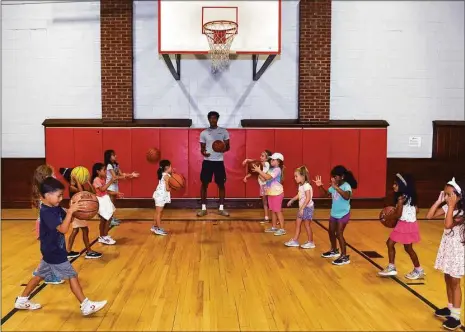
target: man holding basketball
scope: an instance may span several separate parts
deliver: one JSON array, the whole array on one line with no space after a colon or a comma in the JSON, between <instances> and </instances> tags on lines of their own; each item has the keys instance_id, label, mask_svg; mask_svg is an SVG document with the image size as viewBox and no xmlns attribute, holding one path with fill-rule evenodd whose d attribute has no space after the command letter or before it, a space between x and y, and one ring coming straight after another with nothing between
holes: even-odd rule
<instances>
[{"instance_id":1,"label":"man holding basketball","mask_svg":"<svg viewBox=\"0 0 465 332\"><path fill-rule=\"evenodd\" d=\"M224 208L225 191L226 173L223 158L223 153L230 150L229 133L225 128L218 127L217 125L219 117L219 113L213 111L208 113L208 120L211 126L200 133L200 141L201 153L204 157L200 178L202 184L201 189L201 200L202 208L197 214L198 218L207 215L206 202L208 185L212 180L213 174L219 190L220 201L219 214L225 216L229 216L229 214ZM215 152L212 147L213 142L218 140L223 141L225 145L223 152Z\"/></svg>"}]
</instances>

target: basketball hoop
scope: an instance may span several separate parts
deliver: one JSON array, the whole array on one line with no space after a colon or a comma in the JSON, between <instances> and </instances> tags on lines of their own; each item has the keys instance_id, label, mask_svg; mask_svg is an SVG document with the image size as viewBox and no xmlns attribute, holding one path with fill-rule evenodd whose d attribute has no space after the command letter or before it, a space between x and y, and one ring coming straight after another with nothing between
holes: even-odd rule
<instances>
[{"instance_id":1,"label":"basketball hoop","mask_svg":"<svg viewBox=\"0 0 465 332\"><path fill-rule=\"evenodd\" d=\"M230 48L236 34L238 26L236 22L219 20L205 23L203 26L204 32L207 37L210 48L210 52L212 63L212 72L216 72L227 68L229 64L229 58Z\"/></svg>"}]
</instances>

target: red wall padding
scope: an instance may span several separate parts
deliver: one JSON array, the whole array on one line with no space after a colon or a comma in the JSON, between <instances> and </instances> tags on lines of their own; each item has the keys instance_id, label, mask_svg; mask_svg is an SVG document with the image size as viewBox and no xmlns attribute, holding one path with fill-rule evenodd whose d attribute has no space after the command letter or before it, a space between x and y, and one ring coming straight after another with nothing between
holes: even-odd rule
<instances>
[{"instance_id":1,"label":"red wall padding","mask_svg":"<svg viewBox=\"0 0 465 332\"><path fill-rule=\"evenodd\" d=\"M147 162L146 157L147 151L151 148L158 148L160 144L159 134L160 130L155 128L131 128L131 144L132 166L133 170L139 172L140 174L139 178L133 179L131 180L132 184L132 193L133 197L152 197L154 191L158 182L156 175L158 167L158 164L154 164Z\"/></svg>"},{"instance_id":2,"label":"red wall padding","mask_svg":"<svg viewBox=\"0 0 465 332\"><path fill-rule=\"evenodd\" d=\"M132 132L131 128L103 128L103 135L102 152L100 158L101 162L104 163L104 150L114 150L120 169L121 173L130 173L133 171L132 162L132 146L131 142ZM119 192L123 193L125 197L132 197L132 180L128 179L124 180L120 180L118 184Z\"/></svg>"},{"instance_id":3,"label":"red wall padding","mask_svg":"<svg viewBox=\"0 0 465 332\"><path fill-rule=\"evenodd\" d=\"M241 198L245 197L245 184L243 181L245 174L245 170L242 166L242 162L246 157L246 151L245 146L246 134L244 130L238 129L229 129L228 131L230 135L231 150L225 153L224 160L227 178L226 187L226 193L227 197L236 198Z\"/></svg>"},{"instance_id":4,"label":"red wall padding","mask_svg":"<svg viewBox=\"0 0 465 332\"><path fill-rule=\"evenodd\" d=\"M283 183L285 195L291 197L296 195L298 188L294 178L294 170L303 164L303 148L302 129L275 129L275 151L283 154L285 167L284 174L284 181Z\"/></svg>"},{"instance_id":5,"label":"red wall padding","mask_svg":"<svg viewBox=\"0 0 465 332\"><path fill-rule=\"evenodd\" d=\"M387 165L386 161L387 151L387 137L385 129L367 129L365 130L360 130L359 166L358 176L359 186L357 193L358 197L384 197L386 188L386 179Z\"/></svg>"},{"instance_id":6,"label":"red wall padding","mask_svg":"<svg viewBox=\"0 0 465 332\"><path fill-rule=\"evenodd\" d=\"M354 197L367 198L380 198L385 196L386 183L387 137L387 129L354 129L306 128L304 129L230 129L231 150L225 154L225 165L227 172L226 195L230 198L259 198L259 190L256 177L249 178L248 184L244 184L245 169L241 164L245 158L258 159L262 150L269 149L274 152L280 152L284 155L286 170L284 185L286 197L292 197L298 192L293 176L294 168L304 164L308 167L312 180L317 175L321 175L325 184L329 185L329 175L331 168L340 163L353 172L359 183L359 189L354 191ZM158 165L151 164L146 161L146 152L151 147L160 148L162 159L170 159L177 172L186 176L186 188L173 194L173 198L198 198L200 194L200 172L203 159L200 153L199 134L204 129L140 128L46 128L46 161L57 169L60 167L72 167L82 165L90 169L95 162L103 162L103 150L114 149L122 170L126 172L139 171L140 178L131 180L121 181L120 186L126 198L150 198L158 182L156 173ZM218 198L218 191L215 184L210 184L208 191L209 198ZM313 184L315 197L320 197L318 190Z\"/></svg>"},{"instance_id":7,"label":"red wall padding","mask_svg":"<svg viewBox=\"0 0 465 332\"><path fill-rule=\"evenodd\" d=\"M74 130L71 128L47 128L45 132L45 144L46 162L54 167L56 177L64 183L68 188L68 184L65 180L64 182L62 177L59 173L59 168L64 167L74 167L75 163L74 140ZM69 193L66 188L64 196L69 199Z\"/></svg>"},{"instance_id":8,"label":"red wall padding","mask_svg":"<svg viewBox=\"0 0 465 332\"><path fill-rule=\"evenodd\" d=\"M160 131L160 145L161 157L170 161L175 169L177 173L183 174L185 177L188 173L189 167L188 159L189 151L189 138L188 131L184 129L164 129ZM171 198L182 198L188 197L189 183L187 183L186 187L178 191L171 191ZM155 182L158 183L158 178ZM155 190L156 186L152 189Z\"/></svg>"},{"instance_id":9,"label":"red wall padding","mask_svg":"<svg viewBox=\"0 0 465 332\"><path fill-rule=\"evenodd\" d=\"M322 197L322 196L318 188L314 185L313 181L316 176L321 176L324 184L329 185L329 175L331 167L331 137L332 129L303 129L303 162L309 171L312 182L311 183L313 190L314 197Z\"/></svg>"}]
</instances>

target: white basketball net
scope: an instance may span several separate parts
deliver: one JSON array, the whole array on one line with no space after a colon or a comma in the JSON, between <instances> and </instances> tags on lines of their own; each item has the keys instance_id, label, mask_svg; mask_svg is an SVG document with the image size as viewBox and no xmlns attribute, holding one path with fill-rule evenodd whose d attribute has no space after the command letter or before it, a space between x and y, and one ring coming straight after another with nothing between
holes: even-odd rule
<instances>
[{"instance_id":1,"label":"white basketball net","mask_svg":"<svg viewBox=\"0 0 465 332\"><path fill-rule=\"evenodd\" d=\"M212 21L204 24L203 28L210 47L210 54L212 62L212 72L215 73L228 67L229 63L229 58L230 48L236 34L238 26L237 23L230 21Z\"/></svg>"}]
</instances>

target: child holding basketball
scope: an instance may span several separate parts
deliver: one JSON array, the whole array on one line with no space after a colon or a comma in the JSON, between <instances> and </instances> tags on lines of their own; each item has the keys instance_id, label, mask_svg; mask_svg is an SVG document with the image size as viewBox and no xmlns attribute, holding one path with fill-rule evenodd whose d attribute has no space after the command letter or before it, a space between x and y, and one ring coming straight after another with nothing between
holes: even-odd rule
<instances>
[{"instance_id":1,"label":"child holding basketball","mask_svg":"<svg viewBox=\"0 0 465 332\"><path fill-rule=\"evenodd\" d=\"M444 273L448 302L447 307L435 311L435 316L447 318L442 327L450 330L454 330L462 326L460 319L462 299L461 279L465 274L465 196L462 187L454 178L447 183L437 200L432 206L428 212L426 218L431 219L441 216L445 216L444 223L444 230L440 244L434 268Z\"/></svg>"},{"instance_id":2,"label":"child holding basketball","mask_svg":"<svg viewBox=\"0 0 465 332\"><path fill-rule=\"evenodd\" d=\"M316 176L314 182L325 196L332 197L332 205L328 231L331 244L331 249L327 252L323 253L322 257L326 258L339 257L332 262L335 265L342 265L351 263L349 257L346 253L346 243L344 237L344 231L350 219L350 201L352 194L352 189L357 189L357 182L351 171L347 170L344 166L338 165L331 170L331 185L327 191L324 187L320 176ZM338 240L341 250L341 255L337 247L336 240Z\"/></svg>"},{"instance_id":3,"label":"child holding basketball","mask_svg":"<svg viewBox=\"0 0 465 332\"><path fill-rule=\"evenodd\" d=\"M172 170L171 162L168 160L161 160L157 172L159 182L157 187L153 194L153 198L155 202L155 207L154 224L151 228L151 231L156 234L164 236L168 233L161 227L161 218L164 207L164 205L171 202L170 190L169 180L171 176Z\"/></svg>"},{"instance_id":4,"label":"child holding basketball","mask_svg":"<svg viewBox=\"0 0 465 332\"><path fill-rule=\"evenodd\" d=\"M311 249L315 248L313 240L313 235L310 223L312 221L314 212L313 191L310 183L308 170L304 165L295 170L294 175L295 180L298 185L298 194L288 202L287 206L290 207L294 201L299 200L299 209L297 214L295 234L292 239L285 243L286 246L291 247L299 247L298 239L300 235L302 220L304 222L308 238L306 242L300 246L302 249Z\"/></svg>"},{"instance_id":5,"label":"child holding basketball","mask_svg":"<svg viewBox=\"0 0 465 332\"><path fill-rule=\"evenodd\" d=\"M86 248L86 254L85 258L89 259L93 259L100 258L102 254L91 250L89 240L89 230L87 221L73 218L72 225L73 230L69 238L68 245L68 257L69 259L80 256L79 252L72 251L73 246L75 238L79 232L81 228L83 240ZM72 174L73 168L60 168L60 173L66 181L70 184L69 189L69 193L70 199L78 192L84 191L83 187L80 183ZM88 180L86 184L91 192L95 193L95 191L89 180Z\"/></svg>"},{"instance_id":6,"label":"child holding basketball","mask_svg":"<svg viewBox=\"0 0 465 332\"><path fill-rule=\"evenodd\" d=\"M106 182L106 168L104 164L100 163L93 164L92 173L92 183L95 190L96 195L99 202L99 209L100 223L99 227L100 235L97 242L108 245L113 245L117 242L108 234L110 226L110 221L116 209L107 192L108 189L114 181L117 181L117 178L111 178L109 182ZM117 191L115 194L118 195Z\"/></svg>"},{"instance_id":7,"label":"child holding basketball","mask_svg":"<svg viewBox=\"0 0 465 332\"><path fill-rule=\"evenodd\" d=\"M379 276L394 276L398 274L395 265L395 244L400 243L404 245L404 249L408 254L414 266L413 271L404 276L407 278L413 280L424 278L425 274L423 268L421 268L418 257L413 248L413 244L420 242L420 237L419 228L416 216L418 211L417 202L417 195L413 178L409 175L397 173L394 181L393 188L395 195L395 199L396 209L392 218L399 220L391 233L389 238L386 243L388 248L389 264L383 271L379 272Z\"/></svg>"},{"instance_id":8,"label":"child holding basketball","mask_svg":"<svg viewBox=\"0 0 465 332\"><path fill-rule=\"evenodd\" d=\"M50 165L44 164L37 167L34 173L32 183L32 203L33 207L37 209L38 216L36 220L35 228L36 234L36 239L39 240L40 238L40 209L42 202L41 203L40 186L41 184L46 178L54 176L54 170ZM65 281L52 274L46 278L44 282L47 284L61 284Z\"/></svg>"},{"instance_id":9,"label":"child holding basketball","mask_svg":"<svg viewBox=\"0 0 465 332\"><path fill-rule=\"evenodd\" d=\"M272 213L272 227L265 230L266 233L274 233L275 237L287 234L284 228L284 219L282 211L282 203L284 195L282 182L284 178L284 171L283 173L284 166L283 162L284 158L281 153L274 153L271 157L271 167L266 174L257 164L253 166L255 172L265 180L266 180L265 189L265 194L267 195L269 207ZM278 220L281 228L278 229Z\"/></svg>"},{"instance_id":10,"label":"child holding basketball","mask_svg":"<svg viewBox=\"0 0 465 332\"><path fill-rule=\"evenodd\" d=\"M79 209L84 207L78 202L69 206L67 213L59 205L63 198L63 193L64 187L62 183L54 178L48 176L41 184L39 189L42 201L40 209L40 249L43 257L36 271L34 271L32 279L28 283L21 296L17 297L15 303L15 308L22 310L36 310L41 308L40 304L34 303L29 300L29 296L41 281L46 278L49 278L55 275L63 279L69 279L70 289L79 301L82 315L87 316L100 310L106 305L107 301L94 302L85 297L78 279L77 274L70 263L67 258L67 252L65 248L65 235L68 230L74 213Z\"/></svg>"},{"instance_id":11,"label":"child holding basketball","mask_svg":"<svg viewBox=\"0 0 465 332\"><path fill-rule=\"evenodd\" d=\"M268 210L268 204L267 197L265 192L265 188L266 180L258 174L258 181L260 188L260 197L262 197L263 206L264 210L264 220L259 223L265 223L269 222ZM270 160L271 162L270 156L273 154L268 150L264 150L260 156L260 161L262 164L264 173L267 173L270 168ZM253 159L245 159L242 164L244 167L248 163L253 161ZM247 183L247 179L253 175L249 173L244 177L243 182Z\"/></svg>"},{"instance_id":12,"label":"child holding basketball","mask_svg":"<svg viewBox=\"0 0 465 332\"><path fill-rule=\"evenodd\" d=\"M117 162L116 155L114 150L106 150L104 153L104 161L106 169L106 183L109 183L111 179L115 179L108 188L108 193L114 205L116 198L120 198L123 197L123 194L119 192L118 180L136 178L140 175L136 171L129 174L121 171L119 167L119 163ZM112 216L111 224L114 226L120 225L120 221Z\"/></svg>"}]
</instances>

